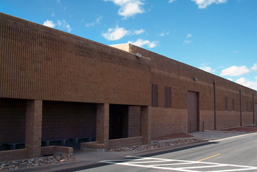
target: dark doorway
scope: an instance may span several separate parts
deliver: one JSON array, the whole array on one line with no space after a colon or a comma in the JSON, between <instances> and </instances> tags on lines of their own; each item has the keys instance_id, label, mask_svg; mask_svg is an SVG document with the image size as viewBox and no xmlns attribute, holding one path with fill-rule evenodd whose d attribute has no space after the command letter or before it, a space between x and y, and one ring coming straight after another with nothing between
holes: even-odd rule
<instances>
[{"instance_id":1,"label":"dark doorway","mask_svg":"<svg viewBox=\"0 0 257 172\"><path fill-rule=\"evenodd\" d=\"M110 105L109 114L109 139L127 138L128 136L128 106L124 105Z\"/></svg>"}]
</instances>

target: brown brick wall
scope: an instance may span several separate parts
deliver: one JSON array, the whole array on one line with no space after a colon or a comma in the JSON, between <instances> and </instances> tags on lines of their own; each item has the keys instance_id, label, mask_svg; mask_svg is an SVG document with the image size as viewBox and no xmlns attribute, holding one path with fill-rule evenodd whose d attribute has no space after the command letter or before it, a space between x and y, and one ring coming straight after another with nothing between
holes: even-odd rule
<instances>
[{"instance_id":1,"label":"brown brick wall","mask_svg":"<svg viewBox=\"0 0 257 172\"><path fill-rule=\"evenodd\" d=\"M240 114L240 97L239 90L242 89L242 102L243 124L251 123L253 112L251 116L246 110L246 101L248 101L249 110L252 99L252 95L255 94L255 102L256 100L256 91L240 85L217 76L206 72L188 65L163 56L130 44L124 44L124 46L117 45L117 48L127 50L131 53L139 53L151 59L151 83L158 85L158 108L152 108L151 115L152 113L152 137L156 137L176 132L182 132L181 126L175 126L173 121L170 119L173 115L175 117L171 112L176 109L180 109L185 112L182 118L186 126L187 120L187 92L190 91L199 92L199 112L200 117L199 126L201 131L204 120L205 129L214 129L214 91L213 82L216 81L216 102L217 111L220 111L219 116L217 113L217 128L225 127L226 128L235 125L239 125L239 119L237 115ZM171 87L171 91L172 95L171 100L171 110L163 110L165 103L165 86ZM228 100L228 110L225 112L225 96ZM232 110L232 98L235 102L235 111ZM195 76L199 81L192 81ZM223 119L229 120L227 122L223 121ZM126 45L128 48L124 48ZM238 114L233 116L232 114Z\"/></svg>"},{"instance_id":2,"label":"brown brick wall","mask_svg":"<svg viewBox=\"0 0 257 172\"><path fill-rule=\"evenodd\" d=\"M242 119L242 124L243 126L247 125L251 125L254 124L253 117L253 113L251 112L245 112L244 114L243 112Z\"/></svg>"},{"instance_id":3,"label":"brown brick wall","mask_svg":"<svg viewBox=\"0 0 257 172\"><path fill-rule=\"evenodd\" d=\"M0 99L0 144L3 143L24 142L25 142L25 127L26 107L26 100L14 99Z\"/></svg>"},{"instance_id":4,"label":"brown brick wall","mask_svg":"<svg viewBox=\"0 0 257 172\"><path fill-rule=\"evenodd\" d=\"M201 131L203 128L202 128L203 126L201 125L204 125L204 128L206 130L213 130L214 128L214 111L212 110L200 110L200 121ZM204 124L202 123L203 121L204 123Z\"/></svg>"},{"instance_id":5,"label":"brown brick wall","mask_svg":"<svg viewBox=\"0 0 257 172\"><path fill-rule=\"evenodd\" d=\"M248 101L248 107L254 94L255 98L255 102L257 102L257 96L256 91L193 67L130 44L119 45L115 48L98 43L76 36L50 28L0 13L0 35L1 45L0 68L0 98L37 99L47 101L59 101L80 102L114 104L139 105L144 106L141 110L141 135L145 135L147 139L143 142L149 142L151 135L155 137L168 134L187 131L187 91L199 92L199 101L200 121L206 121L205 128L212 128L212 113L214 106L214 93L213 82L216 81L217 109L220 113L216 115L219 127L224 127L236 125L238 118L232 115L240 113L240 97L239 90L242 90L242 108L243 124L251 123L251 112L245 107ZM59 106L57 113L50 108L45 106L45 110L53 121L57 120L51 117L59 115L57 124L58 127L50 129L44 126L44 121L47 121L43 114L43 137L49 138L57 136L68 136L70 131L65 135L59 130L64 122L60 120L63 115L66 119L72 120L67 113L71 114L74 112L60 110L64 105ZM154 108L146 107L151 105L151 84L158 84L158 107ZM171 108L165 109L165 87L171 87ZM233 112L231 103L233 98L235 99L235 109ZM228 111L225 110L225 96L228 100ZM140 53L145 57L141 58L137 58L134 53ZM224 117L233 122L225 122L219 121ZM152 114L153 119L148 115L142 115L142 112ZM80 116L83 110L79 106L80 112L76 112ZM68 128L72 129L74 127L68 124ZM130 53L117 49L118 48L128 51ZM192 80L195 76L199 81ZM50 131L56 132L51 136ZM103 127L107 127L106 121ZM201 114L204 110L207 113ZM175 122L171 120L173 117ZM104 136L106 144L106 137Z\"/></svg>"},{"instance_id":6,"label":"brown brick wall","mask_svg":"<svg viewBox=\"0 0 257 172\"><path fill-rule=\"evenodd\" d=\"M83 103L61 102L47 101L43 101L43 111L42 134L42 140L61 139L73 138L92 137L96 138L96 104Z\"/></svg>"},{"instance_id":7,"label":"brown brick wall","mask_svg":"<svg viewBox=\"0 0 257 172\"><path fill-rule=\"evenodd\" d=\"M240 126L240 112L234 111L226 111L222 110L224 111L217 111L217 129L220 129L227 128Z\"/></svg>"},{"instance_id":8,"label":"brown brick wall","mask_svg":"<svg viewBox=\"0 0 257 172\"><path fill-rule=\"evenodd\" d=\"M142 136L138 136L140 137L133 137L127 138L117 139L109 140L109 144L108 148L113 148L129 146L137 145L141 145L143 144L143 140Z\"/></svg>"},{"instance_id":9,"label":"brown brick wall","mask_svg":"<svg viewBox=\"0 0 257 172\"><path fill-rule=\"evenodd\" d=\"M24 159L28 158L27 155L27 150L25 149L19 149L17 150L12 150L4 151L0 151L0 162L14 160Z\"/></svg>"},{"instance_id":10,"label":"brown brick wall","mask_svg":"<svg viewBox=\"0 0 257 172\"><path fill-rule=\"evenodd\" d=\"M168 135L187 131L187 120L186 122L187 116L187 110L180 109L164 108L152 107L151 110L152 122L151 133L152 139L155 138Z\"/></svg>"},{"instance_id":11,"label":"brown brick wall","mask_svg":"<svg viewBox=\"0 0 257 172\"><path fill-rule=\"evenodd\" d=\"M150 59L136 59L135 55L98 43L76 36L7 15L0 13L0 35L1 45L0 68L0 89L1 97L48 100L100 103L126 104L141 105L150 105Z\"/></svg>"}]
</instances>

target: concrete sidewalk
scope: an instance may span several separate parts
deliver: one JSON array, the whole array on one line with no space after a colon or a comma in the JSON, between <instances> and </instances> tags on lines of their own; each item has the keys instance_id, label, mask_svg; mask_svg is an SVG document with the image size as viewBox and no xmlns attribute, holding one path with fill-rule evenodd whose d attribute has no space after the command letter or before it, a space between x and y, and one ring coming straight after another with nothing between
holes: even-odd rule
<instances>
[{"instance_id":1,"label":"concrete sidewalk","mask_svg":"<svg viewBox=\"0 0 257 172\"><path fill-rule=\"evenodd\" d=\"M198 146L202 146L208 144L212 144L211 142L205 141L203 142L195 143L171 147L167 147L149 150L145 151L131 152L82 152L78 150L74 150L74 156L77 160L72 162L68 162L56 164L48 165L40 167L29 168L13 170L11 171L22 172L29 172L36 171L41 172L56 171L54 172L61 171L74 171L84 169L93 168L99 166L108 165L106 164L100 163L100 161L107 160L114 160L121 159L128 155L147 156L152 156L157 154L161 154L167 152L178 151L183 149L187 149ZM202 132L199 132L189 133L195 137L190 137L190 139L194 138L201 139L207 139L210 141L222 139L237 136L242 136L249 133L243 132L236 132L216 131L206 131ZM174 141L184 139L189 139L187 138L175 138L177 139L164 140L167 141Z\"/></svg>"},{"instance_id":2,"label":"concrete sidewalk","mask_svg":"<svg viewBox=\"0 0 257 172\"><path fill-rule=\"evenodd\" d=\"M238 132L228 131L212 130L208 130L203 132L199 132L189 133L195 137L193 138L197 138L208 139L210 141L218 140L231 137L242 135L249 134L249 132Z\"/></svg>"}]
</instances>

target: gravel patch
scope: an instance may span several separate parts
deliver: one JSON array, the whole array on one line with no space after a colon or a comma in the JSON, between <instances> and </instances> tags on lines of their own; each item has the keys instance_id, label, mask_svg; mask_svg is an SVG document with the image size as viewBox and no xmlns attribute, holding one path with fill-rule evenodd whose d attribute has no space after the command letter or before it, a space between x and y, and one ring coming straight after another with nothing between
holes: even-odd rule
<instances>
[{"instance_id":1,"label":"gravel patch","mask_svg":"<svg viewBox=\"0 0 257 172\"><path fill-rule=\"evenodd\" d=\"M60 154L61 155L56 155L44 157L29 159L13 161L0 162L0 171L15 170L13 169L26 168L35 167L47 165L52 164L62 163L64 162L73 161L77 160L73 157L67 157L63 156Z\"/></svg>"},{"instance_id":2,"label":"gravel patch","mask_svg":"<svg viewBox=\"0 0 257 172\"><path fill-rule=\"evenodd\" d=\"M154 149L168 147L172 147L180 145L184 145L192 143L208 141L207 139L199 139L194 138L190 139L181 139L173 141L163 141L157 142L159 141L154 141L150 144L134 146L123 147L115 148L108 149L107 152L133 152L149 150Z\"/></svg>"}]
</instances>

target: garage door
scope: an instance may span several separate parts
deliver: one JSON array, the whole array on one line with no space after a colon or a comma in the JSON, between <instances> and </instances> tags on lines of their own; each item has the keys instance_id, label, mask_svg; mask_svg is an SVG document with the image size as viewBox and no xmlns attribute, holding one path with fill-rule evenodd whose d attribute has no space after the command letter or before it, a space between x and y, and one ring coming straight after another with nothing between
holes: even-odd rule
<instances>
[{"instance_id":1,"label":"garage door","mask_svg":"<svg viewBox=\"0 0 257 172\"><path fill-rule=\"evenodd\" d=\"M188 92L187 98L188 112L188 132L193 132L198 131L198 93L194 92ZM191 126L191 131L190 129Z\"/></svg>"}]
</instances>

